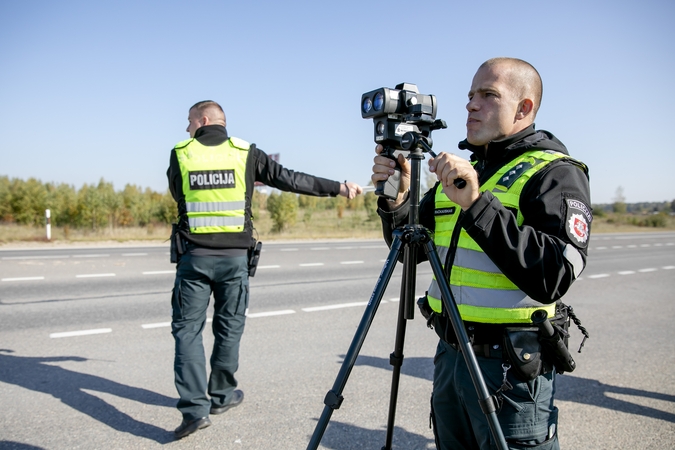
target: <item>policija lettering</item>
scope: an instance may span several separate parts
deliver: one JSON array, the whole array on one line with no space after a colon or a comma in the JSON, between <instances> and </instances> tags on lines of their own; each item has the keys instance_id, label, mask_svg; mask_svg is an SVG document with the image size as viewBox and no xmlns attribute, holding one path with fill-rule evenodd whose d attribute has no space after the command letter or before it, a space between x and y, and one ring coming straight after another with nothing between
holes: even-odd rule
<instances>
[{"instance_id":1,"label":"policija lettering","mask_svg":"<svg viewBox=\"0 0 675 450\"><path fill-rule=\"evenodd\" d=\"M193 171L189 172L189 183L191 191L192 190L235 188L235 181L234 170L230 169L227 170Z\"/></svg>"}]
</instances>

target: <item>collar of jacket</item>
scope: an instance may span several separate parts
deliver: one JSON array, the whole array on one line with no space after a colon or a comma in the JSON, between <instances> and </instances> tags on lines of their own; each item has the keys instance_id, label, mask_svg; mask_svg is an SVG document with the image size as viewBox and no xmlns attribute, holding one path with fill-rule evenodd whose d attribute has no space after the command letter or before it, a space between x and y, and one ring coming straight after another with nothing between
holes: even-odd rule
<instances>
[{"instance_id":1,"label":"collar of jacket","mask_svg":"<svg viewBox=\"0 0 675 450\"><path fill-rule=\"evenodd\" d=\"M471 161L482 160L491 163L504 159L511 159L524 152L531 149L552 150L568 155L569 154L564 144L560 141L550 132L543 130L535 130L534 124L517 133L500 140L492 141L488 144L487 149L483 146L476 146L463 139L458 145L459 149L472 151Z\"/></svg>"},{"instance_id":2,"label":"collar of jacket","mask_svg":"<svg viewBox=\"0 0 675 450\"><path fill-rule=\"evenodd\" d=\"M225 127L220 125L207 125L201 127L196 130L194 137L201 144L207 146L217 146L228 140L228 135Z\"/></svg>"}]
</instances>

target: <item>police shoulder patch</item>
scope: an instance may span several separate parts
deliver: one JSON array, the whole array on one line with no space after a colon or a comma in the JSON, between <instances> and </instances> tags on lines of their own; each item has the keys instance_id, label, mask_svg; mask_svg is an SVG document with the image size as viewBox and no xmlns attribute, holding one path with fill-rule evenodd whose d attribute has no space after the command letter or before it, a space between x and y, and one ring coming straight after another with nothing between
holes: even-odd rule
<instances>
[{"instance_id":1,"label":"police shoulder patch","mask_svg":"<svg viewBox=\"0 0 675 450\"><path fill-rule=\"evenodd\" d=\"M582 201L570 198L565 199L566 215L565 230L572 243L579 247L586 247L590 233L590 226L593 219L591 209Z\"/></svg>"}]
</instances>

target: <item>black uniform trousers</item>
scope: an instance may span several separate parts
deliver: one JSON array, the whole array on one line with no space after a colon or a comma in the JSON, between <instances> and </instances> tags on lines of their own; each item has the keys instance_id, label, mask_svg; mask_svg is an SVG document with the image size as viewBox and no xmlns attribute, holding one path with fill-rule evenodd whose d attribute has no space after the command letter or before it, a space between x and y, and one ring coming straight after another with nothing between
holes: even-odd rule
<instances>
[{"instance_id":1,"label":"black uniform trousers","mask_svg":"<svg viewBox=\"0 0 675 450\"><path fill-rule=\"evenodd\" d=\"M480 406L477 393L463 355L452 345L440 339L434 361L434 381L432 397L432 417L438 450L492 450L497 448L486 417ZM540 375L534 380L526 382L520 380L507 370L507 379L513 388L500 394L501 404L497 416L509 449L559 450L557 431L558 408L553 405L555 386L555 372ZM507 367L502 359L501 352L493 349L500 346L490 346L495 355L476 357L489 393L496 393L502 385Z\"/></svg>"},{"instance_id":2,"label":"black uniform trousers","mask_svg":"<svg viewBox=\"0 0 675 450\"><path fill-rule=\"evenodd\" d=\"M209 416L209 408L227 405L231 401L237 382L234 375L238 368L240 340L243 333L249 297L248 261L246 256L231 257L215 256L197 256L187 253L179 259L172 298L172 331L175 341L175 357L174 362L175 384L180 397L177 406L186 421ZM211 370L208 381L202 335L207 319L207 310L212 292L214 299L214 312L212 325L214 340L210 361Z\"/></svg>"}]
</instances>

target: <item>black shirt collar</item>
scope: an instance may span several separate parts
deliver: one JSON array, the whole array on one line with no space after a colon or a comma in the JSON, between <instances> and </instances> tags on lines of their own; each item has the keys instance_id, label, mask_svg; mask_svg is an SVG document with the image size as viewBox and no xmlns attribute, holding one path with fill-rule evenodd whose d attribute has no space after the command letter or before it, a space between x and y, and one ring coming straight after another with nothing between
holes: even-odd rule
<instances>
[{"instance_id":1,"label":"black shirt collar","mask_svg":"<svg viewBox=\"0 0 675 450\"><path fill-rule=\"evenodd\" d=\"M219 145L228 140L228 135L225 127L220 125L208 125L200 127L196 131L194 137L197 141L203 145L210 146L214 146Z\"/></svg>"},{"instance_id":2,"label":"black shirt collar","mask_svg":"<svg viewBox=\"0 0 675 450\"><path fill-rule=\"evenodd\" d=\"M478 146L470 144L466 139L458 143L458 148L464 150L469 150L473 153L472 158L485 159L495 159L504 155L509 146L535 133L535 125L533 124L519 132L500 140L497 140L489 142L486 150L485 146Z\"/></svg>"}]
</instances>

